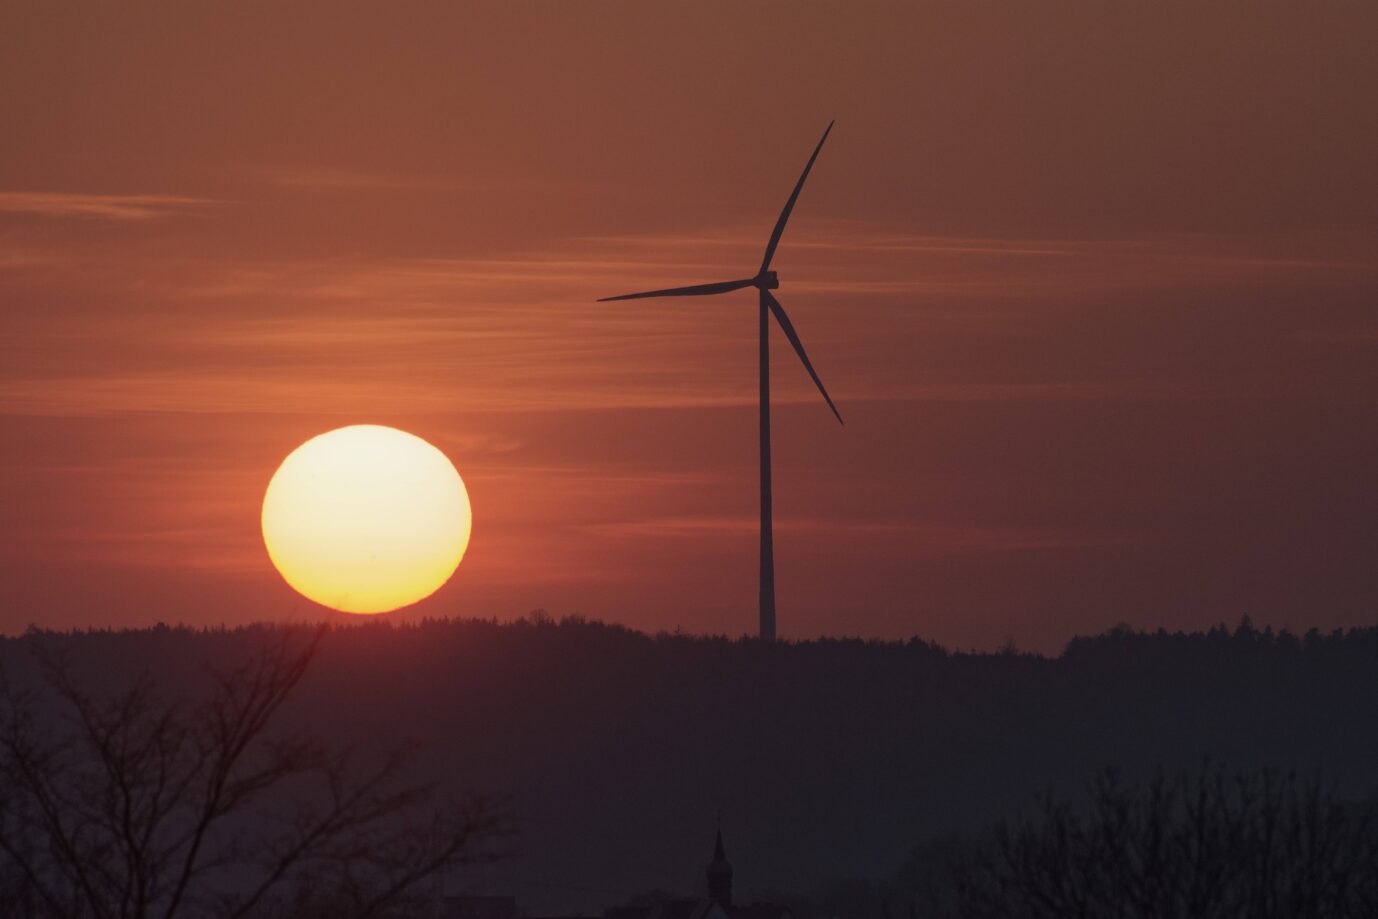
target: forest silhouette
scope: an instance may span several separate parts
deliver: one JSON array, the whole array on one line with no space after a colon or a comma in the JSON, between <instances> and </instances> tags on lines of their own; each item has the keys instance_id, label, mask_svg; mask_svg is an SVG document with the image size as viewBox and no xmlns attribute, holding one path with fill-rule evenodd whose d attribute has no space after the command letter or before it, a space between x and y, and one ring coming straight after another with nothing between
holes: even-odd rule
<instances>
[{"instance_id":1,"label":"forest silhouette","mask_svg":"<svg viewBox=\"0 0 1378 919\"><path fill-rule=\"evenodd\" d=\"M557 620L538 612L516 622L431 620L410 624L371 622L326 629L311 671L280 715L288 728L308 728L333 745L419 744L418 768L455 794L477 791L511 802L516 831L509 857L464 880L467 890L514 895L530 913L597 910L653 888L693 893L715 815L722 813L743 897L793 898L804 912L882 916L904 907L906 882L993 832L990 827L1054 799L1075 810L1095 801L1087 786L1109 766L1129 790L1151 788L1155 776L1199 776L1203 761L1231 776L1300 775L1339 803L1369 800L1378 753L1378 627L1299 635L1241 624L1198 633L1138 632L1126 627L1072 640L1056 658L1020 652L958 652L928 642L837 639L767 642L718 636L652 635L575 617ZM194 695L211 667L228 668L265 640L310 627L264 625L233 629L39 630L0 640L0 662L16 686L40 679L39 655L58 655L92 693L112 692L143 672L169 693Z\"/></svg>"}]
</instances>

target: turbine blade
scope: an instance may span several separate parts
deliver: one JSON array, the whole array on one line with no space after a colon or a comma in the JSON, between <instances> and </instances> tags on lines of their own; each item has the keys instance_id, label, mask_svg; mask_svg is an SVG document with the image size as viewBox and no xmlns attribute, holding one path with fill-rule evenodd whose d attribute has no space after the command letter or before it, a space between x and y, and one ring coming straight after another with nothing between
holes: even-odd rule
<instances>
[{"instance_id":1,"label":"turbine blade","mask_svg":"<svg viewBox=\"0 0 1378 919\"><path fill-rule=\"evenodd\" d=\"M604 302L644 298L676 296L697 296L719 294L754 285L754 279L738 280L657 290L642 292L604 298L600 298L597 302Z\"/></svg>"},{"instance_id":2,"label":"turbine blade","mask_svg":"<svg viewBox=\"0 0 1378 919\"><path fill-rule=\"evenodd\" d=\"M768 269L787 222L802 188L817 157L833 126L834 122L830 122L818 144L808 161L798 181L784 207L776 223L766 250L760 270L763 274Z\"/></svg>"},{"instance_id":3,"label":"turbine blade","mask_svg":"<svg viewBox=\"0 0 1378 919\"><path fill-rule=\"evenodd\" d=\"M762 289L760 293L801 360L805 368L840 424L844 423L837 409L812 365L797 333L779 301L767 289Z\"/></svg>"}]
</instances>

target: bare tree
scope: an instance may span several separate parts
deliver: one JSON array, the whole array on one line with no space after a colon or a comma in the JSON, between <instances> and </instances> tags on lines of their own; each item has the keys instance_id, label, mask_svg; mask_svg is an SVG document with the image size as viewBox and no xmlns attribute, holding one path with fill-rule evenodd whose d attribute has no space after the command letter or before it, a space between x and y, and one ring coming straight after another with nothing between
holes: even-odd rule
<instances>
[{"instance_id":1,"label":"bare tree","mask_svg":"<svg viewBox=\"0 0 1378 919\"><path fill-rule=\"evenodd\" d=\"M1210 766L1197 773L1157 778L1143 785L1124 784L1113 770L1104 772L1091 784L1089 807L1079 808L1050 794L1037 812L1000 825L989 842L965 855L955 868L952 914L963 919L1218 919L1340 919L1378 915L1378 824L1372 807L1343 801L1331 785L1268 771L1230 776Z\"/></svg>"},{"instance_id":2,"label":"bare tree","mask_svg":"<svg viewBox=\"0 0 1378 919\"><path fill-rule=\"evenodd\" d=\"M251 660L228 671L214 671L211 690L199 704L166 699L146 675L110 697L98 697L77 685L72 669L50 654L42 656L43 684L21 691L0 676L0 901L11 905L5 916L86 919L171 919L193 916L245 919L270 915L364 917L391 915L417 900L426 881L459 864L490 856L507 823L501 809L479 796L440 804L434 785L409 783L404 776L408 750L394 751L370 761L307 736L273 736L269 725L305 675L325 632L274 631Z\"/></svg>"}]
</instances>

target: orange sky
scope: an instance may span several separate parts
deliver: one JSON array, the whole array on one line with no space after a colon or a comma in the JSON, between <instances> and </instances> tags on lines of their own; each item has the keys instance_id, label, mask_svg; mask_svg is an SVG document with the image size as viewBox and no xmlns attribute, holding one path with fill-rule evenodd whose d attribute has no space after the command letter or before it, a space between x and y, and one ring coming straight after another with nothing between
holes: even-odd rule
<instances>
[{"instance_id":1,"label":"orange sky","mask_svg":"<svg viewBox=\"0 0 1378 919\"><path fill-rule=\"evenodd\" d=\"M839 429L777 336L775 468L781 634L921 635L952 644L1056 649L1070 635L1115 625L1194 627L1242 615L1299 629L1371 622L1378 602L1378 94L1377 13L1370 4L1060 5L1053 11L1012 4L404 4L370 9L325 2L205 11L176 5L0 5L0 432L0 627L236 622L317 615L272 572L258 534L258 503L277 462L307 437L347 423L395 424L444 448L467 480L476 513L473 544L454 581L410 614L512 616L539 607L655 628L741 633L755 629L755 306L749 292L702 300L594 304L600 295L749 274L797 172L828 119L838 119L777 256L783 300L848 424Z\"/></svg>"}]
</instances>

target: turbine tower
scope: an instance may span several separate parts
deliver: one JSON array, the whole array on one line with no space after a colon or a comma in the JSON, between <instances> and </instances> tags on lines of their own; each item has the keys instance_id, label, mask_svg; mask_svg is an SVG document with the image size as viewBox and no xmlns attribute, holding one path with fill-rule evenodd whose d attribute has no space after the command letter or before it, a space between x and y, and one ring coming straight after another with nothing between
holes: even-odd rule
<instances>
[{"instance_id":1,"label":"turbine tower","mask_svg":"<svg viewBox=\"0 0 1378 919\"><path fill-rule=\"evenodd\" d=\"M757 274L751 278L643 292L603 298L599 302L659 297L716 295L750 287L757 288L759 296L760 480L760 580L759 611L761 640L773 641L776 635L775 585L774 576L771 471L769 343L769 316L773 315L810 376L840 424L841 416L812 365L794 327L780 302L770 291L780 288L777 273L769 269L772 259L801 190L833 126L831 121L809 159L775 224Z\"/></svg>"}]
</instances>

